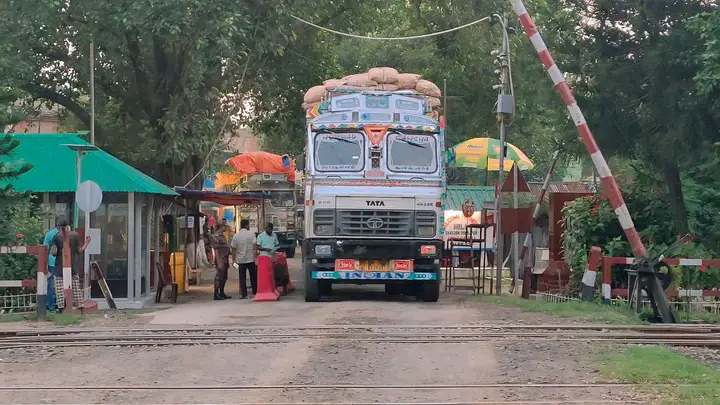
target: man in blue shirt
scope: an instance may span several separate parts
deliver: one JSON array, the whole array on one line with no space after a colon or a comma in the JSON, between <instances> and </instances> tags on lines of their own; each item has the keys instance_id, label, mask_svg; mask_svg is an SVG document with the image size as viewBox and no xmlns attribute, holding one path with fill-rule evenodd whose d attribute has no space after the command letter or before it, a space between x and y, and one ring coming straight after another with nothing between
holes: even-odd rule
<instances>
[{"instance_id":1,"label":"man in blue shirt","mask_svg":"<svg viewBox=\"0 0 720 405\"><path fill-rule=\"evenodd\" d=\"M259 255L272 257L279 247L279 242L276 234L273 233L274 226L271 222L266 225L265 231L259 234L256 241L259 251Z\"/></svg>"},{"instance_id":2,"label":"man in blue shirt","mask_svg":"<svg viewBox=\"0 0 720 405\"><path fill-rule=\"evenodd\" d=\"M48 264L47 287L47 307L48 311L56 311L56 303L55 278L58 274L58 270L56 267L56 262L57 256L62 254L62 244L59 245L57 236L61 229L67 225L67 221L62 218L56 218L56 227L49 229L46 233L43 239L43 245L48 246ZM61 273L62 269L59 270Z\"/></svg>"}]
</instances>

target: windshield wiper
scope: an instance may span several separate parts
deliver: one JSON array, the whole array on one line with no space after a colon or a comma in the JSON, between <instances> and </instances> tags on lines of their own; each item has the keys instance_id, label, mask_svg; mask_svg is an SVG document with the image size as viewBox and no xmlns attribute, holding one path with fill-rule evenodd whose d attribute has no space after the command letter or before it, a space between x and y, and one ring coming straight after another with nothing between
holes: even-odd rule
<instances>
[{"instance_id":1,"label":"windshield wiper","mask_svg":"<svg viewBox=\"0 0 720 405\"><path fill-rule=\"evenodd\" d=\"M397 140L403 142L412 146L423 148L426 148L426 146L409 140L403 139L398 138Z\"/></svg>"},{"instance_id":2,"label":"windshield wiper","mask_svg":"<svg viewBox=\"0 0 720 405\"><path fill-rule=\"evenodd\" d=\"M331 139L348 143L353 144L355 144L355 142L344 138L332 136L327 136L328 139Z\"/></svg>"}]
</instances>

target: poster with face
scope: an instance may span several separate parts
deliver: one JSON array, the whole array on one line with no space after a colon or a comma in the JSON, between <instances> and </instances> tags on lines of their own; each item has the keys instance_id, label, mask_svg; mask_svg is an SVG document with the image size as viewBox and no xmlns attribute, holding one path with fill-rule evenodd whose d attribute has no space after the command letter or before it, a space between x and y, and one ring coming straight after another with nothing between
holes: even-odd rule
<instances>
[{"instance_id":1,"label":"poster with face","mask_svg":"<svg viewBox=\"0 0 720 405\"><path fill-rule=\"evenodd\" d=\"M466 235L466 225L479 224L483 223L482 215L481 211L474 211L474 204L473 207L467 207L463 206L463 211L455 210L448 210L444 211L444 227L445 233L443 238L446 242L449 239L465 239ZM488 231L487 240L487 245L491 245L495 242L491 231ZM474 238L480 238L480 230L475 230ZM492 212L488 215L492 218ZM465 208L472 208L469 210ZM469 216L465 214L470 214Z\"/></svg>"},{"instance_id":2,"label":"poster with face","mask_svg":"<svg viewBox=\"0 0 720 405\"><path fill-rule=\"evenodd\" d=\"M472 217L475 212L475 206L474 201L468 199L467 198L462 205L462 212L465 217L468 218Z\"/></svg>"}]
</instances>

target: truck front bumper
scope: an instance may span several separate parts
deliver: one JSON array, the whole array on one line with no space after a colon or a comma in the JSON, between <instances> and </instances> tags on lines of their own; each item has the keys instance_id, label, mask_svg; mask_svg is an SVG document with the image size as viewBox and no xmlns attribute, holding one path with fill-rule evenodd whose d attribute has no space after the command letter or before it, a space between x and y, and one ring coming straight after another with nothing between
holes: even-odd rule
<instances>
[{"instance_id":1,"label":"truck front bumper","mask_svg":"<svg viewBox=\"0 0 720 405\"><path fill-rule=\"evenodd\" d=\"M309 261L313 270L313 278L337 280L406 280L410 281L421 280L434 280L438 279L440 257L442 250L442 240L365 239L343 239L325 238L323 239L303 239L303 258ZM407 272L335 271L335 259L378 260L413 259L413 272ZM434 247L434 254L427 254L428 246ZM322 250L325 254L317 255ZM315 249L321 245L325 248Z\"/></svg>"}]
</instances>

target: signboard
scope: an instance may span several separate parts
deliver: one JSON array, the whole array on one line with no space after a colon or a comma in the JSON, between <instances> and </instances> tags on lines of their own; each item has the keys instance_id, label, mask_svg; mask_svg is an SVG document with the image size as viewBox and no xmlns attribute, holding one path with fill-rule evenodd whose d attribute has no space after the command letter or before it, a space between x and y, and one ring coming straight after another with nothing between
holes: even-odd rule
<instances>
[{"instance_id":1,"label":"signboard","mask_svg":"<svg viewBox=\"0 0 720 405\"><path fill-rule=\"evenodd\" d=\"M405 272L371 272L349 271L312 271L312 279L352 280L413 280L417 281L424 280L437 280L437 273Z\"/></svg>"},{"instance_id":2,"label":"signboard","mask_svg":"<svg viewBox=\"0 0 720 405\"><path fill-rule=\"evenodd\" d=\"M101 254L101 228L87 228L87 235L92 239L86 249L86 252L91 255L96 255Z\"/></svg>"},{"instance_id":3,"label":"signboard","mask_svg":"<svg viewBox=\"0 0 720 405\"><path fill-rule=\"evenodd\" d=\"M76 193L76 201L79 208L86 212L93 212L98 209L102 201L102 191L96 183L90 180L87 180L79 184Z\"/></svg>"}]
</instances>

